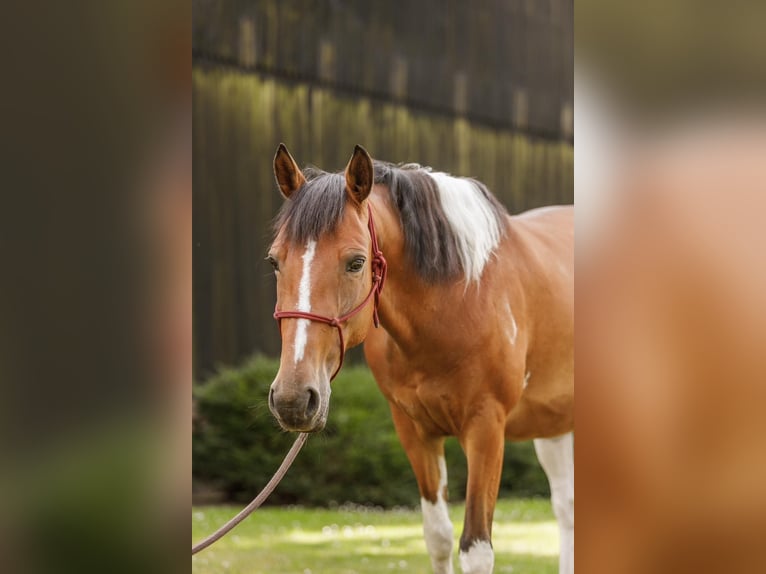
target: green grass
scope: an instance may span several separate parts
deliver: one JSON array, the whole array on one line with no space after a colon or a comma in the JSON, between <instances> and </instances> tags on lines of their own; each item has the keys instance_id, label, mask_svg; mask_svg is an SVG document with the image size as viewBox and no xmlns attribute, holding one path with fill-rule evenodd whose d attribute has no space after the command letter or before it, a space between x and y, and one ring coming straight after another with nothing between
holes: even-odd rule
<instances>
[{"instance_id":1,"label":"green grass","mask_svg":"<svg viewBox=\"0 0 766 574\"><path fill-rule=\"evenodd\" d=\"M333 510L284 507L258 510L224 539L192 558L192 574L341 574L395 572L430 573L430 565L422 535L420 510L405 509L384 511L358 507ZM513 572L519 574L555 574L557 570L558 531L548 499L513 499L498 501L493 529L496 573ZM197 542L237 512L239 508L229 506L193 507L192 518L192 539ZM461 529L464 506L456 504L450 506L450 514L455 527L455 549ZM455 550L454 557L455 572L460 572Z\"/></svg>"}]
</instances>

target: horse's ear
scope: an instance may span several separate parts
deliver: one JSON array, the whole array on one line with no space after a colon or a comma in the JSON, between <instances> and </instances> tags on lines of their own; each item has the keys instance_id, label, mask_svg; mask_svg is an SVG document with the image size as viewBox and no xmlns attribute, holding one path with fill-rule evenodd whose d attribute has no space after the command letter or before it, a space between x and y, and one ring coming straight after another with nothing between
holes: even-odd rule
<instances>
[{"instance_id":1,"label":"horse's ear","mask_svg":"<svg viewBox=\"0 0 766 574\"><path fill-rule=\"evenodd\" d=\"M293 193L303 185L306 181L302 172L284 144L280 143L274 158L274 173L281 192L285 198L290 199Z\"/></svg>"},{"instance_id":2,"label":"horse's ear","mask_svg":"<svg viewBox=\"0 0 766 574\"><path fill-rule=\"evenodd\" d=\"M373 163L372 159L368 153L363 147L356 145L352 156L346 168L345 174L346 182L346 190L351 200L360 205L368 196L372 188L374 177Z\"/></svg>"}]
</instances>

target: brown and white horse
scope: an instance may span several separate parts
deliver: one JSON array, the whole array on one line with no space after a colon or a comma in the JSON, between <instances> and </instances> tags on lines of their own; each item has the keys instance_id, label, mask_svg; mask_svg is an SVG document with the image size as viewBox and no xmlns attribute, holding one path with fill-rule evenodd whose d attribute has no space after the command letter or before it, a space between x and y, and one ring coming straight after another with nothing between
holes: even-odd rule
<instances>
[{"instance_id":1,"label":"brown and white horse","mask_svg":"<svg viewBox=\"0 0 766 574\"><path fill-rule=\"evenodd\" d=\"M505 440L532 440L550 483L553 507L561 534L560 573L573 573L574 480L573 459L573 208L551 206L511 217L483 184L414 165L396 166L373 161L358 145L344 173L302 172L282 144L273 159L277 183L286 200L276 222L276 235L268 256L277 274L277 313L282 335L281 364L269 396L270 409L285 430L311 432L323 429L329 409L330 381L341 364L345 350L364 341L365 357L391 409L395 427L415 473L420 491L426 544L435 573L452 573L453 529L446 506L445 436L456 436L467 456L468 474L464 528L460 540L459 558L463 573L490 573L494 565L491 531L502 466Z\"/></svg>"}]
</instances>

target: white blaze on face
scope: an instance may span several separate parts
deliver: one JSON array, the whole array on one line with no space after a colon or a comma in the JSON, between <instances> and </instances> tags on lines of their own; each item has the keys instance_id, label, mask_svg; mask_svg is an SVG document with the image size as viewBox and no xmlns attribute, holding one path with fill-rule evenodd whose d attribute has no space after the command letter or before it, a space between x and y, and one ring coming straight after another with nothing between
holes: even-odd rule
<instances>
[{"instance_id":1,"label":"white blaze on face","mask_svg":"<svg viewBox=\"0 0 766 574\"><path fill-rule=\"evenodd\" d=\"M492 574L494 563L494 553L490 542L482 540L476 540L469 548L466 552L461 551L459 555L462 572L465 574Z\"/></svg>"},{"instance_id":2,"label":"white blaze on face","mask_svg":"<svg viewBox=\"0 0 766 574\"><path fill-rule=\"evenodd\" d=\"M433 503L421 497L421 506L423 515L424 535L427 549L431 558L434 574L453 574L452 561L453 527L449 517L447 505L443 493L447 483L447 471L444 457L439 457L439 462L440 479L436 502Z\"/></svg>"},{"instance_id":3,"label":"white blaze on face","mask_svg":"<svg viewBox=\"0 0 766 574\"><path fill-rule=\"evenodd\" d=\"M303 312L311 312L311 264L315 255L316 241L311 240L306 243L305 251L302 257L302 272L299 287L299 296L296 310ZM307 341L307 329L310 322L306 319L298 319L294 344L294 363L297 364L303 358Z\"/></svg>"}]
</instances>

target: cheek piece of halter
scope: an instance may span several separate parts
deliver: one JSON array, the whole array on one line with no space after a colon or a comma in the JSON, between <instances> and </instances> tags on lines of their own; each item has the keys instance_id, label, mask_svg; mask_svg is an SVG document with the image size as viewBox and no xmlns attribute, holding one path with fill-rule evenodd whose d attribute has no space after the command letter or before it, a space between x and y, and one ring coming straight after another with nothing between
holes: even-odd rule
<instances>
[{"instance_id":1,"label":"cheek piece of halter","mask_svg":"<svg viewBox=\"0 0 766 574\"><path fill-rule=\"evenodd\" d=\"M343 332L343 324L362 310L373 299L373 321L376 329L379 325L379 318L378 314L379 298L385 282L387 271L387 263L379 247L371 208L368 203L368 227L371 239L372 259L371 263L372 279L371 290L362 302L345 314L334 318L306 312L296 311L280 311L275 307L274 317L277 321L281 332L281 320L288 318L303 319L326 324L337 329L340 347L340 361L330 380L334 379L342 367L345 353L345 344Z\"/></svg>"}]
</instances>

